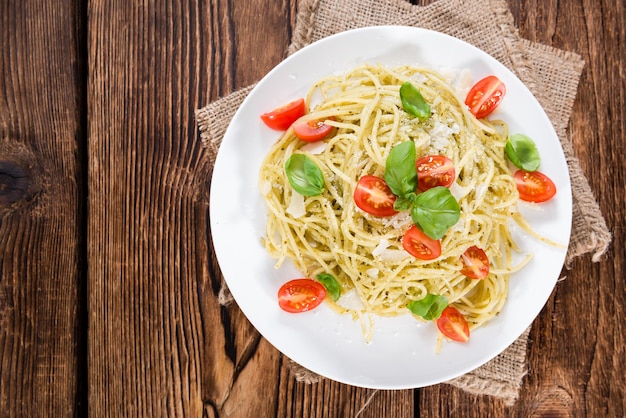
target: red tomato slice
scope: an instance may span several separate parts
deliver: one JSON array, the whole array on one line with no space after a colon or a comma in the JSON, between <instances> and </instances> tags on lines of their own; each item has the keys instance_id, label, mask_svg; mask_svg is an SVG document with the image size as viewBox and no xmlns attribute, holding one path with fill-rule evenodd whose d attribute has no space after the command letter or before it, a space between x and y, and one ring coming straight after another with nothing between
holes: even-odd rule
<instances>
[{"instance_id":1,"label":"red tomato slice","mask_svg":"<svg viewBox=\"0 0 626 418\"><path fill-rule=\"evenodd\" d=\"M271 129L283 131L287 129L299 118L304 115L306 111L304 99L300 98L278 108L266 113L264 113L260 116L264 123Z\"/></svg>"},{"instance_id":2,"label":"red tomato slice","mask_svg":"<svg viewBox=\"0 0 626 418\"><path fill-rule=\"evenodd\" d=\"M446 337L459 342L468 342L470 335L469 327L465 318L457 309L452 306L448 306L443 311L437 322L437 327Z\"/></svg>"},{"instance_id":3,"label":"red tomato slice","mask_svg":"<svg viewBox=\"0 0 626 418\"><path fill-rule=\"evenodd\" d=\"M477 82L470 90L465 100L465 104L469 107L470 112L478 119L484 118L492 112L499 104L503 98L506 92L506 87L497 77L490 75Z\"/></svg>"},{"instance_id":4,"label":"red tomato slice","mask_svg":"<svg viewBox=\"0 0 626 418\"><path fill-rule=\"evenodd\" d=\"M321 120L297 120L293 125L294 134L300 139L307 142L314 142L325 138L334 128L330 125L326 124Z\"/></svg>"},{"instance_id":5,"label":"red tomato slice","mask_svg":"<svg viewBox=\"0 0 626 418\"><path fill-rule=\"evenodd\" d=\"M396 196L394 195L384 179L371 175L365 175L359 179L353 195L356 205L362 210L372 215L380 217L391 216L397 213L394 207Z\"/></svg>"},{"instance_id":6,"label":"red tomato slice","mask_svg":"<svg viewBox=\"0 0 626 418\"><path fill-rule=\"evenodd\" d=\"M416 162L417 173L418 177L418 186L419 190L424 191L437 186L449 187L453 182L455 178L455 168L453 162L445 156L441 155L428 155L418 159Z\"/></svg>"},{"instance_id":7,"label":"red tomato slice","mask_svg":"<svg viewBox=\"0 0 626 418\"><path fill-rule=\"evenodd\" d=\"M314 309L322 303L326 295L326 289L320 282L307 278L301 278L292 280L282 285L278 292L278 302L281 309L291 313L298 313L308 311Z\"/></svg>"},{"instance_id":8,"label":"red tomato slice","mask_svg":"<svg viewBox=\"0 0 626 418\"><path fill-rule=\"evenodd\" d=\"M461 256L461 260L463 264L463 267L460 272L467 277L473 279L484 279L489 273L490 265L488 257L483 249L476 246L470 246Z\"/></svg>"},{"instance_id":9,"label":"red tomato slice","mask_svg":"<svg viewBox=\"0 0 626 418\"><path fill-rule=\"evenodd\" d=\"M531 202L540 203L550 200L556 193L556 187L552 180L545 175L537 171L533 172L519 170L515 172L514 177L517 189L522 200Z\"/></svg>"},{"instance_id":10,"label":"red tomato slice","mask_svg":"<svg viewBox=\"0 0 626 418\"><path fill-rule=\"evenodd\" d=\"M411 228L409 228L403 237L402 242L403 248L413 256L423 260L431 260L440 256L441 252L441 245L439 240L435 240L429 237L414 224Z\"/></svg>"}]
</instances>

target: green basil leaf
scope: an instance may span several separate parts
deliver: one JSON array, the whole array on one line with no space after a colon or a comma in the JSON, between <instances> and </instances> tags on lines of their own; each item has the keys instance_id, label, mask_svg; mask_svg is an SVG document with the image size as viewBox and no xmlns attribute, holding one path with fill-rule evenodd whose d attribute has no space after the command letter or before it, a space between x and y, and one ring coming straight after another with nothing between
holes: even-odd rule
<instances>
[{"instance_id":1,"label":"green basil leaf","mask_svg":"<svg viewBox=\"0 0 626 418\"><path fill-rule=\"evenodd\" d=\"M400 86L400 97L404 110L411 115L423 119L430 117L430 106L423 97L419 90L411 83L407 81Z\"/></svg>"},{"instance_id":2,"label":"green basil leaf","mask_svg":"<svg viewBox=\"0 0 626 418\"><path fill-rule=\"evenodd\" d=\"M448 299L444 296L440 295L428 294L423 299L416 301L411 301L407 306L410 311L414 314L422 317L426 320L434 320L439 318L442 312L448 305Z\"/></svg>"},{"instance_id":3,"label":"green basil leaf","mask_svg":"<svg viewBox=\"0 0 626 418\"><path fill-rule=\"evenodd\" d=\"M317 280L321 282L324 286L326 288L327 292L333 301L337 301L341 295L341 287L335 277L327 273L323 273L316 276Z\"/></svg>"},{"instance_id":4,"label":"green basil leaf","mask_svg":"<svg viewBox=\"0 0 626 418\"><path fill-rule=\"evenodd\" d=\"M314 161L304 154L294 154L286 161L285 166L286 174L291 185L295 191L304 196L316 196L320 194L324 191L325 185L323 174L320 168L316 165Z\"/></svg>"},{"instance_id":5,"label":"green basil leaf","mask_svg":"<svg viewBox=\"0 0 626 418\"><path fill-rule=\"evenodd\" d=\"M448 188L440 186L429 189L423 193L419 194L413 203L411 214L413 222L428 236L433 239L441 239L445 233L449 228L457 223L460 218L460 208L458 203Z\"/></svg>"},{"instance_id":6,"label":"green basil leaf","mask_svg":"<svg viewBox=\"0 0 626 418\"><path fill-rule=\"evenodd\" d=\"M515 166L526 171L536 171L540 165L540 154L533 140L524 134L513 134L508 139L505 148L506 155Z\"/></svg>"},{"instance_id":7,"label":"green basil leaf","mask_svg":"<svg viewBox=\"0 0 626 418\"><path fill-rule=\"evenodd\" d=\"M394 209L399 212L411 209L411 207L417 196L414 192L411 192L402 197L398 197L394 203Z\"/></svg>"},{"instance_id":8,"label":"green basil leaf","mask_svg":"<svg viewBox=\"0 0 626 418\"><path fill-rule=\"evenodd\" d=\"M412 141L406 141L394 146L390 152L386 160L386 167L384 175L385 180L394 194L399 197L404 197L410 193L414 192L417 186L416 152L415 143Z\"/></svg>"},{"instance_id":9,"label":"green basil leaf","mask_svg":"<svg viewBox=\"0 0 626 418\"><path fill-rule=\"evenodd\" d=\"M394 203L394 209L398 212L400 212L411 209L412 202L410 199L403 197L398 197Z\"/></svg>"}]
</instances>

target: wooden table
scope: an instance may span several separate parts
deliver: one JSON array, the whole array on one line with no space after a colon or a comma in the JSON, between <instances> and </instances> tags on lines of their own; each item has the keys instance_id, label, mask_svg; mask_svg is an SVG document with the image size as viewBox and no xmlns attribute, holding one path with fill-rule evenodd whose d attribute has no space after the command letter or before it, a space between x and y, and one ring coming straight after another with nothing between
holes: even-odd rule
<instances>
[{"instance_id":1,"label":"wooden table","mask_svg":"<svg viewBox=\"0 0 626 418\"><path fill-rule=\"evenodd\" d=\"M598 264L585 257L576 260L534 323L528 348L529 372L523 382L519 402L510 408L494 398L470 395L447 385L400 391L372 391L328 381L310 385L295 382L283 357L251 327L236 305L221 307L217 300L219 287L209 228L209 166L199 140L194 110L258 79L284 58L295 21L297 0L148 0L144 2L125 0L1 0L0 11L0 416L95 416L213 417L334 416L348 417L473 416L624 416L626 389L624 255L626 110L626 12L623 0L507 0L523 37L581 54L586 62L570 126L576 154L614 234L613 246Z\"/></svg>"}]
</instances>

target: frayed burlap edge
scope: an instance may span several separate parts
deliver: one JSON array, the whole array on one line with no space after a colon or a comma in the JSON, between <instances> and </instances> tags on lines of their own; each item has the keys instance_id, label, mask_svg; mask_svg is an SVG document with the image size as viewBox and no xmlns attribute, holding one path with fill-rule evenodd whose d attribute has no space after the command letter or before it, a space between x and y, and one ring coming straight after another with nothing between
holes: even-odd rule
<instances>
[{"instance_id":1,"label":"frayed burlap edge","mask_svg":"<svg viewBox=\"0 0 626 418\"><path fill-rule=\"evenodd\" d=\"M291 54L311 43L313 38L313 29L315 26L315 18L317 7L321 0L302 0L299 6L297 14L295 30L294 31L291 42L288 48L288 53Z\"/></svg>"},{"instance_id":2,"label":"frayed burlap edge","mask_svg":"<svg viewBox=\"0 0 626 418\"><path fill-rule=\"evenodd\" d=\"M196 110L195 115L199 130L201 142L207 150L209 161L214 162L227 127L236 111L255 85L255 83L232 93L200 109Z\"/></svg>"},{"instance_id":3,"label":"frayed burlap edge","mask_svg":"<svg viewBox=\"0 0 626 418\"><path fill-rule=\"evenodd\" d=\"M473 7L491 10L497 23L498 37L502 40L501 49L492 54L515 72L535 95L552 121L565 151L572 182L573 208L572 237L566 260L566 265L581 254L592 253L593 262L598 262L610 245L611 237L594 196L573 152L573 148L567 134L567 127L580 76L584 63L578 55L521 39L505 2L500 0L481 0L470 3ZM514 404L526 372L526 353L529 328L505 351L482 367L452 380L447 383L473 394L484 394L501 398L508 405ZM444 32L457 31L448 15L453 6L463 0L441 0L425 7L413 6L402 0L384 0L385 13L396 10L399 16L377 16L375 24L394 24L425 27ZM197 111L196 115L200 131L201 140L208 150L209 158L214 161L228 123L241 103L254 86L248 86ZM299 7L296 27L288 50L289 54L331 33L316 33L318 11L358 3L361 9L366 9L368 4L375 5L374 0L303 0ZM320 381L322 377L290 360L286 363L297 382L312 383ZM553 91L548 97L544 84L550 84L550 77L558 77L561 94L555 101ZM220 304L227 305L233 302L232 296L224 282L220 294ZM366 22L353 19L343 30L370 25ZM474 35L469 28L463 28L459 33L448 33L461 38ZM419 20L427 11L435 23L425 24ZM441 30L436 21L439 16L448 25ZM570 71L565 78L562 71Z\"/></svg>"}]
</instances>

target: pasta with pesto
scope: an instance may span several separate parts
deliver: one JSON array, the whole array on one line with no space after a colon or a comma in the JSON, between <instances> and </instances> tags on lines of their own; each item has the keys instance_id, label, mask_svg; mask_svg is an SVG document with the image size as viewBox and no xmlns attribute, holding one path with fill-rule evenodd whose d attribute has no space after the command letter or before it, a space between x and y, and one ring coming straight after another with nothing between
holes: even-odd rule
<instances>
[{"instance_id":1,"label":"pasta with pesto","mask_svg":"<svg viewBox=\"0 0 626 418\"><path fill-rule=\"evenodd\" d=\"M372 338L372 317L410 314L406 304L422 299L428 294L442 295L464 315L471 329L481 326L500 312L507 298L509 275L523 267L533 255L527 254L514 263L513 254L519 250L511 235L510 221L522 220L517 208L518 193L504 150L508 134L506 125L503 121L477 120L457 96L454 87L441 75L431 69L409 66L390 68L380 65L363 65L346 73L321 79L309 91L305 100L311 111L304 118L321 120L334 127L334 132L322 141L310 144L299 140L290 127L274 144L261 165L259 187L267 207L266 235L262 239L263 245L276 261L276 268L289 259L305 276L312 277L324 273L334 275L345 294L356 294L358 303L329 302L334 309L361 319L366 341ZM366 213L355 204L353 194L358 181L364 175L383 177L387 157L395 145L409 140L415 144L417 156L434 154L447 156L454 164L456 175L450 190L460 206L460 220L441 237L441 255L433 260L421 260L410 255L401 245L403 235L413 223L410 213L404 210L392 216L379 217ZM315 196L302 196L292 188L285 173L285 162L293 154L305 154L321 169L325 182L324 192ZM490 273L482 280L471 279L462 274L461 256L471 245L482 248L490 260ZM403 109L398 90L406 80L415 85L430 105L430 117L422 119L411 116Z\"/></svg>"}]
</instances>

